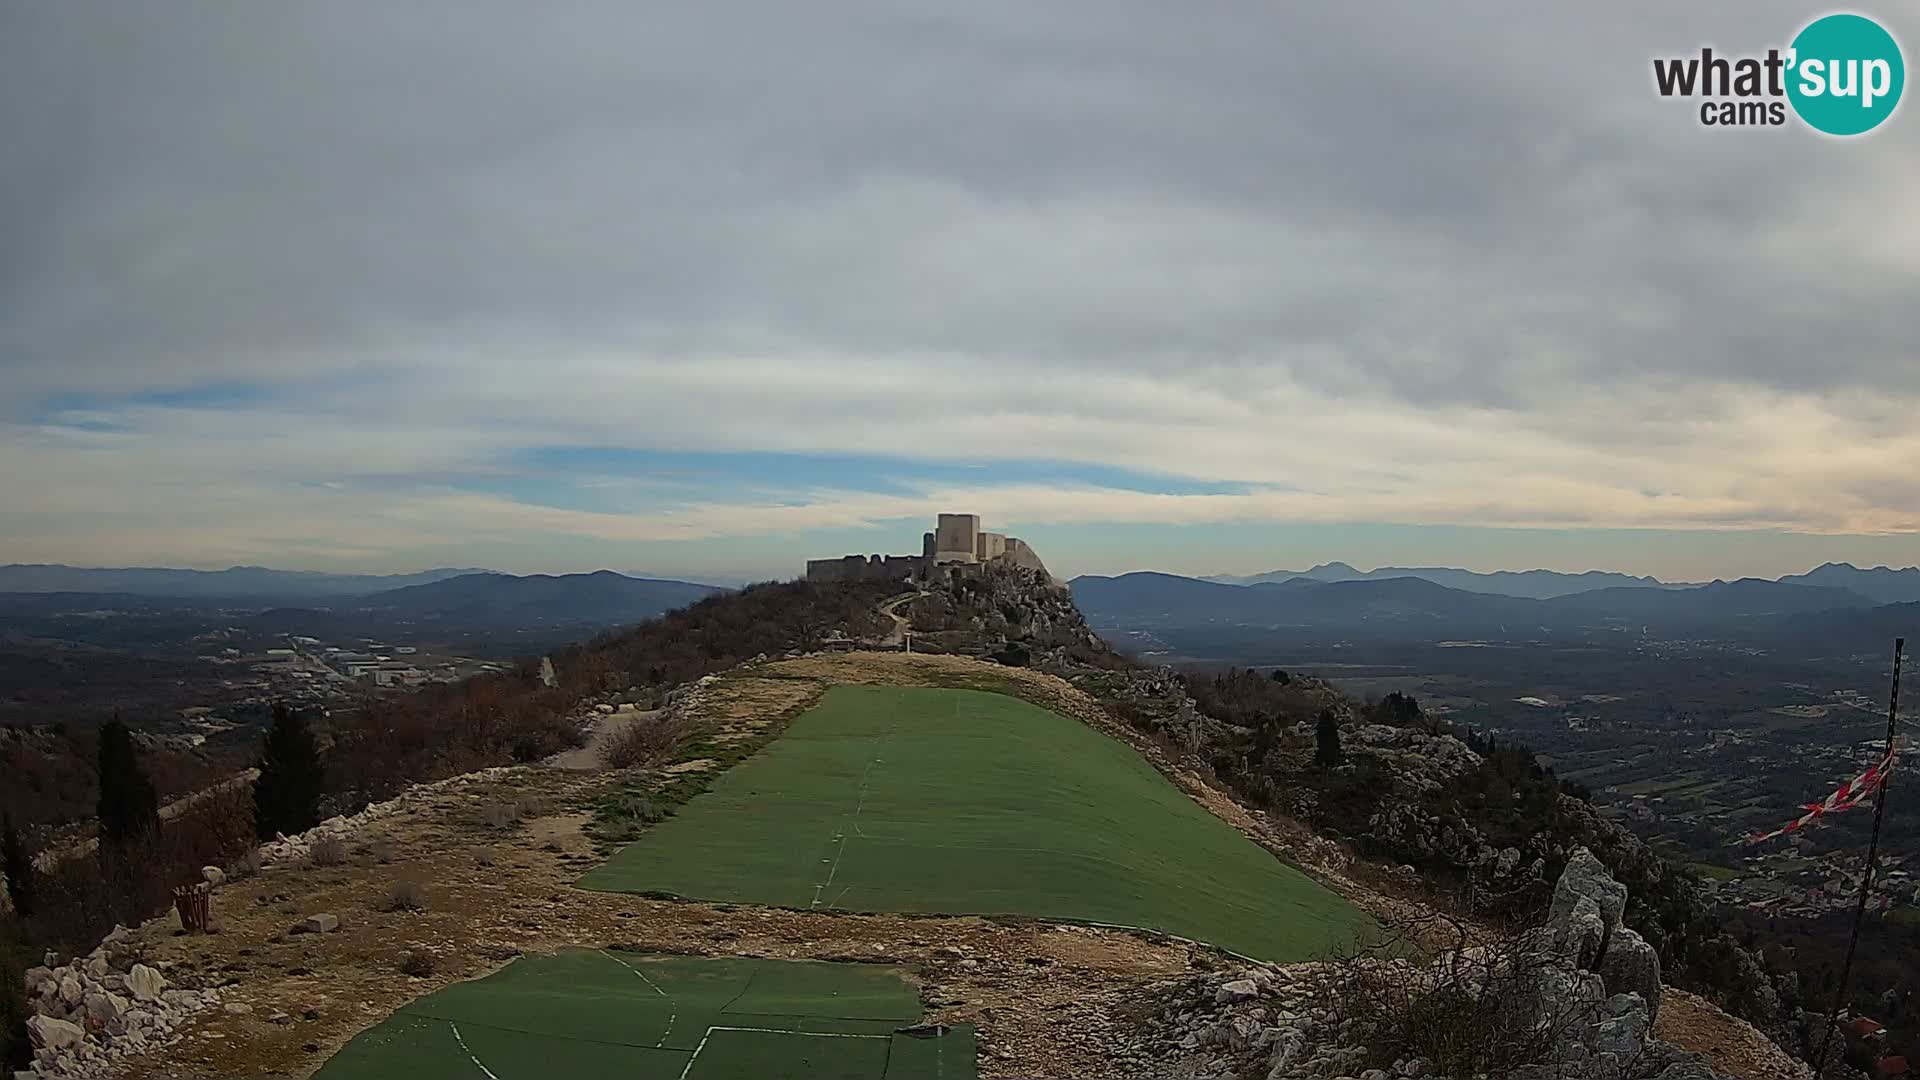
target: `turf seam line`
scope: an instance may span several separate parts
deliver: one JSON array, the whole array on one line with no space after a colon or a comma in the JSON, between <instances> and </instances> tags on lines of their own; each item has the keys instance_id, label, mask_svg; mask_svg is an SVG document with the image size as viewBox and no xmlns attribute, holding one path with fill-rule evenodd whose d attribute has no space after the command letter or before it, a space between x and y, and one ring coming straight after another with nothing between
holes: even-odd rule
<instances>
[{"instance_id":1,"label":"turf seam line","mask_svg":"<svg viewBox=\"0 0 1920 1080\"><path fill-rule=\"evenodd\" d=\"M877 738L873 757L869 759L857 790L856 804L851 820L854 832L864 838L865 834L859 821L867 793L873 766L881 761L880 753L884 745L898 729L900 720L898 714L885 734ZM810 908L817 908L824 889L831 887L845 849L847 839L844 828L838 837L839 843L829 874L824 882L815 886L815 894ZM839 898L844 898L844 889Z\"/></svg>"},{"instance_id":2,"label":"turf seam line","mask_svg":"<svg viewBox=\"0 0 1920 1080\"><path fill-rule=\"evenodd\" d=\"M469 1048L461 1035L457 1025L449 1020L449 1026L456 1040L463 1051L467 1053L470 1060L484 1075L489 1080L498 1080L497 1076L488 1069Z\"/></svg>"},{"instance_id":3,"label":"turf seam line","mask_svg":"<svg viewBox=\"0 0 1920 1080\"><path fill-rule=\"evenodd\" d=\"M668 1002L670 1011L669 1018L659 1040L654 1046L662 1049L666 1040L670 1035L674 1024L677 1019L677 1003L674 998L640 971L603 949L600 953L634 974Z\"/></svg>"}]
</instances>

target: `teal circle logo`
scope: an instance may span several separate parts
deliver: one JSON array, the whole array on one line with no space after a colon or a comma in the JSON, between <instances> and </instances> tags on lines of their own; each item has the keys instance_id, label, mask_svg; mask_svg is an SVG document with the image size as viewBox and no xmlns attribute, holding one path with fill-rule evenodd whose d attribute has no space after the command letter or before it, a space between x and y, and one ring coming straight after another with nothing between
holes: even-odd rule
<instances>
[{"instance_id":1,"label":"teal circle logo","mask_svg":"<svg viewBox=\"0 0 1920 1080\"><path fill-rule=\"evenodd\" d=\"M1830 135L1849 136L1866 133L1884 122L1897 108L1904 86L1904 61L1900 47L1890 33L1873 20L1856 14L1831 14L1806 25L1793 40L1787 94L1796 113L1812 128Z\"/></svg>"}]
</instances>

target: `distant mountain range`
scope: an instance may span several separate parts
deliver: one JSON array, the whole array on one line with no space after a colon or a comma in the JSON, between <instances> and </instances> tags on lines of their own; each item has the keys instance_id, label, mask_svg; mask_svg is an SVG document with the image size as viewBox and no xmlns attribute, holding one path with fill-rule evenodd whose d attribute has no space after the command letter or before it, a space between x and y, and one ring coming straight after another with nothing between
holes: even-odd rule
<instances>
[{"instance_id":1,"label":"distant mountain range","mask_svg":"<svg viewBox=\"0 0 1920 1080\"><path fill-rule=\"evenodd\" d=\"M385 591L362 598L357 608L397 618L477 624L589 623L607 625L643 621L725 590L686 582L628 577L611 571L578 574L518 576L481 572Z\"/></svg>"},{"instance_id":2,"label":"distant mountain range","mask_svg":"<svg viewBox=\"0 0 1920 1080\"><path fill-rule=\"evenodd\" d=\"M439 568L411 574L370 575L278 570L243 565L216 571L163 568L85 568L54 564L13 564L0 567L0 592L27 593L115 593L155 597L244 599L249 598L290 599L358 596L489 571L474 569Z\"/></svg>"},{"instance_id":3,"label":"distant mountain range","mask_svg":"<svg viewBox=\"0 0 1920 1080\"><path fill-rule=\"evenodd\" d=\"M1847 589L1752 579L1687 586L1606 587L1541 599L1456 589L1414 576L1326 581L1301 576L1244 586L1157 573L1135 573L1113 577L1083 576L1070 582L1077 605L1097 624L1143 627L1226 624L1471 637L1484 634L1520 635L1534 630L1553 631L1602 626L1675 630L1755 623L1774 617L1803 617L1826 612L1857 612L1878 607L1873 599Z\"/></svg>"},{"instance_id":4,"label":"distant mountain range","mask_svg":"<svg viewBox=\"0 0 1920 1080\"><path fill-rule=\"evenodd\" d=\"M1703 583L1664 582L1658 579L1596 570L1579 573L1567 573L1545 570L1481 572L1439 567L1383 567L1363 572L1342 561L1319 564L1305 571L1278 570L1249 576L1213 575L1199 580L1234 585L1253 585L1303 579L1320 582L1416 578L1462 591L1535 599L1547 599L1617 587L1665 590L1699 589ZM1882 566L1864 570L1847 563L1827 563L1805 574L1780 577L1777 583L1849 590L1880 604L1920 601L1920 566L1895 570Z\"/></svg>"}]
</instances>

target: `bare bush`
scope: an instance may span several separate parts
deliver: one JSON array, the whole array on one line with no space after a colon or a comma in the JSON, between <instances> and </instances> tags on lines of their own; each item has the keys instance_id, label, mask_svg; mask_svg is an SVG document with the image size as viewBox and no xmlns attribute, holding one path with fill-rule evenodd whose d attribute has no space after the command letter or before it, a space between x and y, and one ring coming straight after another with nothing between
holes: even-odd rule
<instances>
[{"instance_id":1,"label":"bare bush","mask_svg":"<svg viewBox=\"0 0 1920 1080\"><path fill-rule=\"evenodd\" d=\"M424 887L418 881L402 879L394 882L389 891L387 910L395 912L416 912L424 910L427 905Z\"/></svg>"},{"instance_id":2,"label":"bare bush","mask_svg":"<svg viewBox=\"0 0 1920 1080\"><path fill-rule=\"evenodd\" d=\"M327 867L336 866L345 862L348 857L348 849L344 840L334 834L325 834L312 841L309 848L309 860L314 866Z\"/></svg>"},{"instance_id":3,"label":"bare bush","mask_svg":"<svg viewBox=\"0 0 1920 1080\"><path fill-rule=\"evenodd\" d=\"M481 821L490 828L504 828L516 823L520 820L519 804L506 800L486 803L481 809Z\"/></svg>"},{"instance_id":4,"label":"bare bush","mask_svg":"<svg viewBox=\"0 0 1920 1080\"><path fill-rule=\"evenodd\" d=\"M437 960L433 954L420 946L414 946L403 952L398 963L398 968L401 973L415 977L427 977L433 975L437 969Z\"/></svg>"},{"instance_id":5,"label":"bare bush","mask_svg":"<svg viewBox=\"0 0 1920 1080\"><path fill-rule=\"evenodd\" d=\"M496 862L495 852L490 848L480 848L475 851L475 861L478 866L485 868L494 866Z\"/></svg>"},{"instance_id":6,"label":"bare bush","mask_svg":"<svg viewBox=\"0 0 1920 1080\"><path fill-rule=\"evenodd\" d=\"M249 848L246 852L230 862L226 868L227 877L231 880L243 880L257 875L262 867L262 858L257 848Z\"/></svg>"},{"instance_id":7,"label":"bare bush","mask_svg":"<svg viewBox=\"0 0 1920 1080\"><path fill-rule=\"evenodd\" d=\"M383 865L391 863L393 859L395 850L392 841L385 838L373 840L368 846L368 854L376 862Z\"/></svg>"},{"instance_id":8,"label":"bare bush","mask_svg":"<svg viewBox=\"0 0 1920 1080\"><path fill-rule=\"evenodd\" d=\"M653 718L636 718L601 743L598 752L603 765L612 769L625 769L651 767L669 761L679 749L684 737L683 725L677 718L657 717Z\"/></svg>"},{"instance_id":9,"label":"bare bush","mask_svg":"<svg viewBox=\"0 0 1920 1080\"><path fill-rule=\"evenodd\" d=\"M1368 1050L1364 1067L1389 1069L1401 1059L1425 1058L1440 1075L1506 1075L1522 1067L1552 1065L1557 1044L1580 1021L1578 1005L1542 990L1553 983L1557 961L1536 936L1520 932L1474 931L1441 914L1388 924L1384 937L1336 954L1325 977L1325 999L1335 1015L1334 1027ZM1415 958L1445 936L1453 940L1431 963Z\"/></svg>"}]
</instances>

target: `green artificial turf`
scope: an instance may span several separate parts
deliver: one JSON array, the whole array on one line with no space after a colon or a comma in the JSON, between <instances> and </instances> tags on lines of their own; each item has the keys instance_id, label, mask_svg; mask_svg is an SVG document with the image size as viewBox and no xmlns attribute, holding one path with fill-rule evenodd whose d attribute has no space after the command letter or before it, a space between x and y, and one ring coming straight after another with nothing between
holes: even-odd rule
<instances>
[{"instance_id":1,"label":"green artificial turf","mask_svg":"<svg viewBox=\"0 0 1920 1080\"><path fill-rule=\"evenodd\" d=\"M759 754L735 766L686 806L580 880L581 887L807 909L1032 916L1158 929L1276 962L1303 959L1367 933L1372 924L1358 909L1284 864L1190 800L1130 748L1086 726L1009 696L969 690L840 686Z\"/></svg>"},{"instance_id":2,"label":"green artificial turf","mask_svg":"<svg viewBox=\"0 0 1920 1080\"><path fill-rule=\"evenodd\" d=\"M900 1033L922 1015L916 987L895 967L743 958L705 958L578 950L521 959L487 978L448 987L406 1006L347 1045L316 1074L316 1080L476 1078L621 1077L635 1080L722 1080L779 1076L842 1080L970 1080L975 1075L973 1034L969 1028L952 1028L934 1038Z\"/></svg>"}]
</instances>

